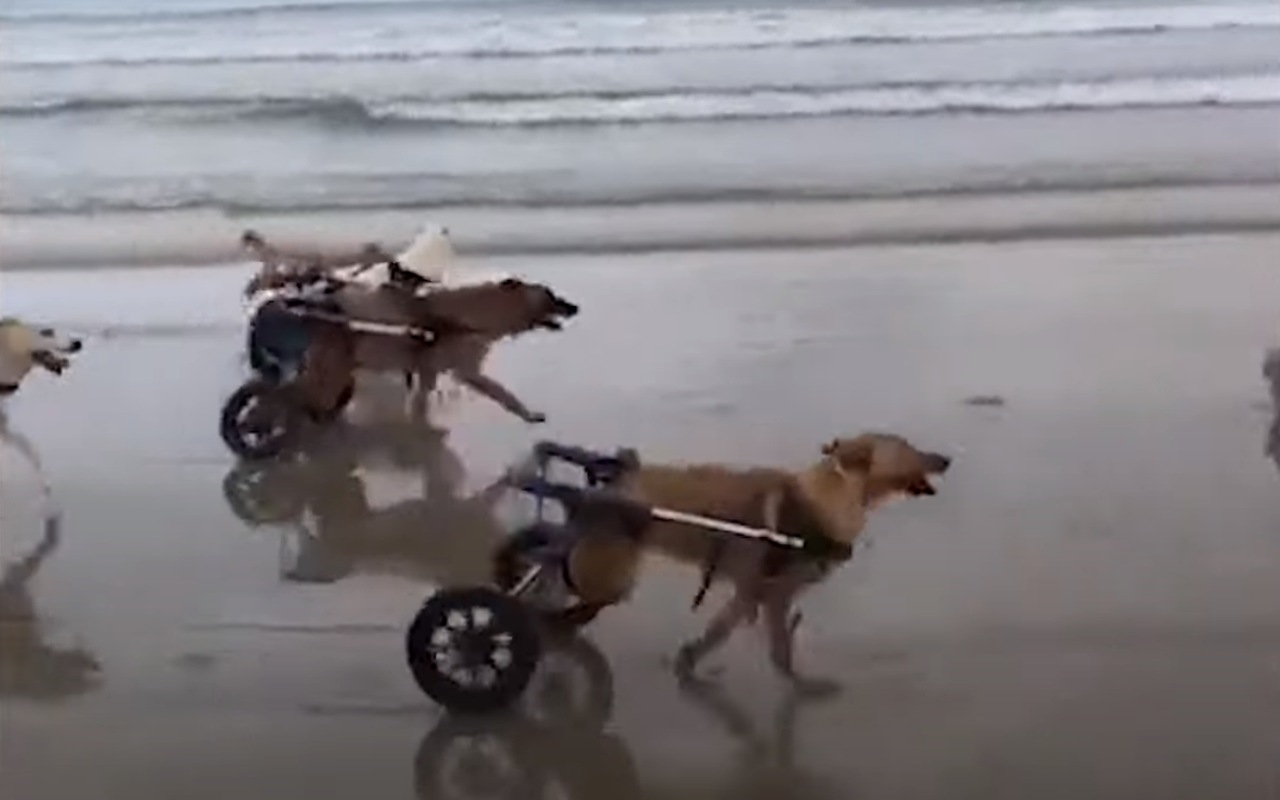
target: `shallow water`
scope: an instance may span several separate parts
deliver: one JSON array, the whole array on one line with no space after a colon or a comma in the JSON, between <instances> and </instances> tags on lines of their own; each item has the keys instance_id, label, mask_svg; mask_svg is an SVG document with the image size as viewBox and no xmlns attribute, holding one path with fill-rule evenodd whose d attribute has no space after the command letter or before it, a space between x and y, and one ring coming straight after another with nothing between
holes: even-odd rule
<instances>
[{"instance_id":1,"label":"shallow water","mask_svg":"<svg viewBox=\"0 0 1280 800\"><path fill-rule=\"evenodd\" d=\"M886 797L1274 797L1280 741L1280 620L1271 601L1280 571L1280 474L1265 454L1273 419L1261 362L1275 341L1275 236L1257 236L538 261L507 260L502 267L546 280L585 309L566 331L501 346L490 369L552 420L533 432L476 398L447 411L444 442L354 420L344 441L357 448L364 501L327 450L310 503L327 505L327 525L313 541L238 520L222 494L232 463L215 434L216 408L240 377L235 304L212 300L237 286L234 270L152 272L140 296L110 272L5 275L6 308L88 330L119 323L113 336L97 336L61 381L38 378L8 408L11 423L39 445L65 513L62 540L29 587L39 632L51 646L92 651L102 670L76 693L72 674L43 701L30 695L50 685L48 670L22 673L2 702L0 768L6 791L33 800L83 793L141 796L401 797L527 796L556 782L574 797ZM469 731L447 724L411 683L401 656L401 630L433 584L469 580L520 505L506 502L491 513L460 499L482 487L538 435L605 447L635 445L648 458L803 464L835 432L890 428L957 458L937 497L891 507L872 520L869 548L804 602L801 666L842 680L844 692L822 703L793 704L762 662L759 638L743 634L715 660L726 668L717 691L681 692L662 659L702 622L687 612L696 576L655 563L634 603L601 618L576 658L614 705L604 721L552 727L547 711ZM39 543L38 517L21 464L5 449L0 549L6 562ZM458 748L469 743L488 767L469 770ZM39 667L29 639L12 666ZM967 405L977 395L999 395L1003 405Z\"/></svg>"}]
</instances>

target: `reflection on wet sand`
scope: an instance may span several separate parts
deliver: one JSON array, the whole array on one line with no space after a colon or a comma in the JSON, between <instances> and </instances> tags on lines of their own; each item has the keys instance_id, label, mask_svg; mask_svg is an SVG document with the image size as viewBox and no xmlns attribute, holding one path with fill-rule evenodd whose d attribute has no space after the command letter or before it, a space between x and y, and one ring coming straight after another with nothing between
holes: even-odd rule
<instances>
[{"instance_id":1,"label":"reflection on wet sand","mask_svg":"<svg viewBox=\"0 0 1280 800\"><path fill-rule=\"evenodd\" d=\"M100 685L100 664L92 653L81 647L58 647L48 642L48 632L35 605L31 588L32 582L60 544L60 530L58 524L47 524L40 542L28 553L6 565L0 580L0 697L17 697L35 700L58 700L89 693Z\"/></svg>"},{"instance_id":2,"label":"reflection on wet sand","mask_svg":"<svg viewBox=\"0 0 1280 800\"><path fill-rule=\"evenodd\" d=\"M1273 416L1272 423L1269 429L1266 442L1266 455L1275 462L1277 469L1280 469L1280 347L1269 351L1264 359L1263 370L1263 375L1269 383L1273 406Z\"/></svg>"},{"instance_id":3,"label":"reflection on wet sand","mask_svg":"<svg viewBox=\"0 0 1280 800\"><path fill-rule=\"evenodd\" d=\"M498 717L446 716L422 738L413 765L416 794L423 800L562 798L566 800L593 800L606 797L627 800L641 796L639 777L629 747L619 735L608 730L613 704L613 674L607 661L595 646L584 638L550 642L536 674L516 710Z\"/></svg>"},{"instance_id":4,"label":"reflection on wet sand","mask_svg":"<svg viewBox=\"0 0 1280 800\"><path fill-rule=\"evenodd\" d=\"M333 427L294 458L282 461L237 463L227 474L222 487L232 512L251 525L275 524L284 527L282 577L289 581L327 584L358 573L399 574L439 585L470 583L488 578L490 555L504 533L493 512L504 488L498 480L471 496L461 493L466 471L458 455L448 446L447 433L400 414ZM421 475L421 495L376 509L370 503L364 474L374 464L388 464L400 471L414 471Z\"/></svg>"},{"instance_id":5,"label":"reflection on wet sand","mask_svg":"<svg viewBox=\"0 0 1280 800\"><path fill-rule=\"evenodd\" d=\"M726 767L725 773L733 777L720 794L735 798L791 798L795 800L834 800L851 796L850 787L822 781L796 762L795 751L798 723L804 709L831 699L796 692L788 693L776 707L769 734L764 736L741 705L716 682L685 679L680 682L681 695L695 707L703 711L742 747L741 758Z\"/></svg>"}]
</instances>

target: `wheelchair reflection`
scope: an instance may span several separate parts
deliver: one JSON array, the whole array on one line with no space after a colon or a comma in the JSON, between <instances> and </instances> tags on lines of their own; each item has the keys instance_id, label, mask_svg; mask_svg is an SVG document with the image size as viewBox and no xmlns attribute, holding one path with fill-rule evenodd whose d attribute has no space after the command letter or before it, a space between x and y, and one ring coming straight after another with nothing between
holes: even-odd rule
<instances>
[{"instance_id":1,"label":"wheelchair reflection","mask_svg":"<svg viewBox=\"0 0 1280 800\"><path fill-rule=\"evenodd\" d=\"M423 800L562 798L566 800L591 800L608 797L623 800L641 797L639 778L629 749L623 737L607 729L613 710L613 675L607 660L589 640L580 637L550 642L539 668L516 709L500 716L460 716L448 714L421 739L413 766L416 795Z\"/></svg>"},{"instance_id":2,"label":"wheelchair reflection","mask_svg":"<svg viewBox=\"0 0 1280 800\"><path fill-rule=\"evenodd\" d=\"M251 527L270 526L281 528L280 571L284 581L307 583L332 583L356 574L372 573L400 575L441 585L480 580L488 577L490 553L505 534L494 510L504 488L498 480L472 495L462 493L467 470L447 442L447 433L415 421L399 421L342 426L287 460L237 463L223 479L223 496L234 515ZM387 464L400 472L418 472L421 485L418 496L375 508L369 500L367 477L379 471L391 472Z\"/></svg>"}]
</instances>

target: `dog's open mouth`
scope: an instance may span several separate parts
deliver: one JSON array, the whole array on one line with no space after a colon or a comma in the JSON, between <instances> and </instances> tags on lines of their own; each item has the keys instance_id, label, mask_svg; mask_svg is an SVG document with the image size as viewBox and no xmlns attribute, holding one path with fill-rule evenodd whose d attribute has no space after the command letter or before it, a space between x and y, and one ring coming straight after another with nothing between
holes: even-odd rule
<instances>
[{"instance_id":1,"label":"dog's open mouth","mask_svg":"<svg viewBox=\"0 0 1280 800\"><path fill-rule=\"evenodd\" d=\"M906 488L906 493L914 497L937 495L937 490L927 477L921 477L916 480L911 482Z\"/></svg>"},{"instance_id":2,"label":"dog's open mouth","mask_svg":"<svg viewBox=\"0 0 1280 800\"><path fill-rule=\"evenodd\" d=\"M40 366L57 375L61 375L64 370L70 365L70 361L66 358L47 351L39 351L32 354L32 359Z\"/></svg>"},{"instance_id":3,"label":"dog's open mouth","mask_svg":"<svg viewBox=\"0 0 1280 800\"><path fill-rule=\"evenodd\" d=\"M937 490L929 478L945 474L951 465L951 458L937 453L929 453L925 456L927 472L914 478L906 487L907 494L916 497L937 495Z\"/></svg>"},{"instance_id":4,"label":"dog's open mouth","mask_svg":"<svg viewBox=\"0 0 1280 800\"><path fill-rule=\"evenodd\" d=\"M580 309L577 305L561 298L555 297L551 310L538 322L538 327L554 331L563 331L564 322L578 314Z\"/></svg>"}]
</instances>

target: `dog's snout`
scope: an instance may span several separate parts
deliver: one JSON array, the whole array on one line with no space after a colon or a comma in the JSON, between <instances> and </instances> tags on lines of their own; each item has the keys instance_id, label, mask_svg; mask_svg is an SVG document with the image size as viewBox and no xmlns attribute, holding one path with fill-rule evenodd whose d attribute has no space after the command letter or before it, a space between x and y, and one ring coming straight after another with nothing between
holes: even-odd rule
<instances>
[{"instance_id":1,"label":"dog's snout","mask_svg":"<svg viewBox=\"0 0 1280 800\"><path fill-rule=\"evenodd\" d=\"M930 453L928 459L928 465L932 471L939 473L943 473L948 470L952 462L950 457L937 453Z\"/></svg>"},{"instance_id":2,"label":"dog's snout","mask_svg":"<svg viewBox=\"0 0 1280 800\"><path fill-rule=\"evenodd\" d=\"M69 341L67 351L73 353L77 353L82 349L83 345L82 341L78 339L73 339Z\"/></svg>"}]
</instances>

